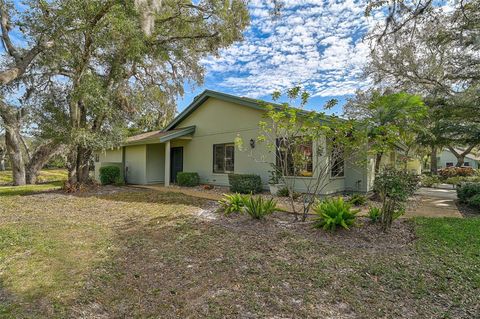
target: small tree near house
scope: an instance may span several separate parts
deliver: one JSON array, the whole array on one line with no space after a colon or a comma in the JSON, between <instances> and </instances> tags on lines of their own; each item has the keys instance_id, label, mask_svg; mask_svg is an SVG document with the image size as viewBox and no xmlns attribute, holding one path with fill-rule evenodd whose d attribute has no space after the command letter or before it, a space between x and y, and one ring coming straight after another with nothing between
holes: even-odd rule
<instances>
[{"instance_id":1,"label":"small tree near house","mask_svg":"<svg viewBox=\"0 0 480 319\"><path fill-rule=\"evenodd\" d=\"M323 192L328 185L337 178L344 176L345 159L349 159L362 150L361 143L365 136L362 131L354 129L355 121L341 119L335 116L328 116L324 113L304 110L309 97L308 93L303 91L298 86L287 91L288 103L279 104L262 103L266 111L265 119L259 123L259 134L257 141L264 144L267 150L275 155L275 162L271 163L279 173L280 180L288 190L290 207L295 214L295 220L305 220L310 209L316 199L316 195ZM297 207L295 189L301 185L304 192L302 207ZM289 103L300 99L300 108L293 108ZM282 96L278 91L272 95L274 101L278 101ZM328 102L325 108L330 108L337 103L333 100ZM237 143L241 149L242 141L238 137ZM261 161L267 162L266 158L262 158ZM362 156L354 156L359 159Z\"/></svg>"},{"instance_id":2,"label":"small tree near house","mask_svg":"<svg viewBox=\"0 0 480 319\"><path fill-rule=\"evenodd\" d=\"M380 173L376 175L374 186L374 191L379 195L382 205L380 219L381 226L383 231L386 231L390 229L394 220L402 215L405 211L408 200L412 197L419 186L419 176L406 170L399 170L392 167L385 167Z\"/></svg>"}]
</instances>

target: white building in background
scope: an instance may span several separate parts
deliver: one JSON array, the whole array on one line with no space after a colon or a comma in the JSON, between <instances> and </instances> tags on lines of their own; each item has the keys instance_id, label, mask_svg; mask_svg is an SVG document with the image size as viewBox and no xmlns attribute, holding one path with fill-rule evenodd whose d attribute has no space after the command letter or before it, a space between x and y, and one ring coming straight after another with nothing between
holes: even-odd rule
<instances>
[{"instance_id":1,"label":"white building in background","mask_svg":"<svg viewBox=\"0 0 480 319\"><path fill-rule=\"evenodd\" d=\"M457 159L453 153L449 150L445 148L437 157L437 165L438 169L456 166L457 162ZM463 166L467 167L471 167L475 169L479 168L480 157L471 153L467 155L466 154L464 164ZM460 149L455 149L457 153L461 153L464 151Z\"/></svg>"}]
</instances>

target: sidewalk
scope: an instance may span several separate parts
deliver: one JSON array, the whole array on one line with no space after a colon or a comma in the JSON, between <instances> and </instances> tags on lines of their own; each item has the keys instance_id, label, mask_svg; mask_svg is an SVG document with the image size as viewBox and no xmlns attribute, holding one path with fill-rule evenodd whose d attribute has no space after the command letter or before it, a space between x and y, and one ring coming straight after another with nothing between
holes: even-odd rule
<instances>
[{"instance_id":1,"label":"sidewalk","mask_svg":"<svg viewBox=\"0 0 480 319\"><path fill-rule=\"evenodd\" d=\"M418 196L420 201L416 207L406 213L404 217L412 217L416 216L427 217L456 217L461 218L463 217L456 205L455 202L457 198L456 191L452 189L440 188L420 188L416 194Z\"/></svg>"}]
</instances>

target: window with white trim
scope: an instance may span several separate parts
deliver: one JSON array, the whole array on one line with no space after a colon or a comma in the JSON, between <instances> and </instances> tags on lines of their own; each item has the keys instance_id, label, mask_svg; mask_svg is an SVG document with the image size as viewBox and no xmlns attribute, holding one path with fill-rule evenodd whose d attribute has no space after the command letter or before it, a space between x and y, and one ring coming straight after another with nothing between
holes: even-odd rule
<instances>
[{"instance_id":1,"label":"window with white trim","mask_svg":"<svg viewBox=\"0 0 480 319\"><path fill-rule=\"evenodd\" d=\"M223 144L213 144L213 173L234 173L234 151L235 147L233 143L227 143Z\"/></svg>"}]
</instances>

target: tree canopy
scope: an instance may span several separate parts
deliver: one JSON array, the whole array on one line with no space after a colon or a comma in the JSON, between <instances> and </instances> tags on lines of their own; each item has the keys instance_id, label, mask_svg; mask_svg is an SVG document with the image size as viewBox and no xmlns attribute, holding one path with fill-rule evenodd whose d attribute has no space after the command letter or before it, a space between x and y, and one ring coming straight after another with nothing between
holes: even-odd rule
<instances>
[{"instance_id":1,"label":"tree canopy","mask_svg":"<svg viewBox=\"0 0 480 319\"><path fill-rule=\"evenodd\" d=\"M10 50L9 29L19 29L24 36L28 48L20 51L36 53L25 70L21 80L26 92L23 97L24 106L28 106L31 113L37 116L36 131L42 139L58 141L69 149L69 170L71 182L84 182L88 179L89 161L92 151L117 145L121 142L127 133L126 128L134 123L141 128L159 128L174 116L175 108L175 96L182 95L185 82L202 83L204 74L201 59L209 55L217 55L218 50L242 39L242 31L249 23L248 11L243 1L229 1L211 0L195 3L185 0L179 1L167 0L154 2L114 0L71 0L46 2L33 0L26 3L29 9L22 12L16 11L13 3L3 2L2 11L5 17L10 17L9 26L2 29L3 41L6 48L5 57L13 66L5 65L5 73L17 65L16 53L18 49Z\"/></svg>"}]
</instances>

